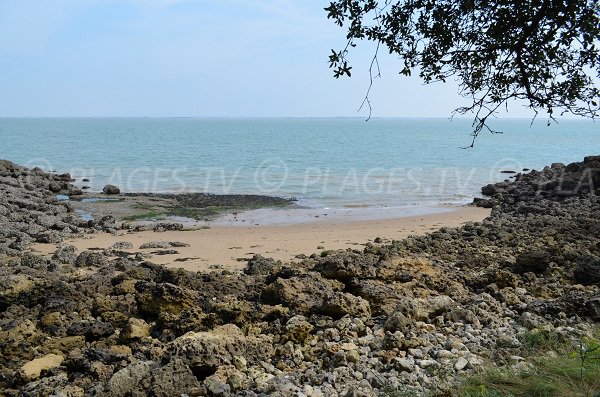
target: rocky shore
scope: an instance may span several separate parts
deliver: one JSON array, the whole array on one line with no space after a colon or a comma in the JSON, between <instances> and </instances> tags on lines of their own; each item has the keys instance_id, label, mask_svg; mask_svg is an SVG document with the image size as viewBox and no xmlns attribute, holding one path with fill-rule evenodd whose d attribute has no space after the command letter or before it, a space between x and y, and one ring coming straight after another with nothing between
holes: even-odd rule
<instances>
[{"instance_id":1,"label":"rocky shore","mask_svg":"<svg viewBox=\"0 0 600 397\"><path fill-rule=\"evenodd\" d=\"M387 244L369 244L364 250L328 252L306 258L299 264L288 264L257 256L249 261L244 272L218 271L199 274L152 264L142 255L120 251L131 246L125 241L108 251L78 251L59 243L65 236L93 232L110 232L120 226L110 214L92 223L81 220L69 203L56 201L56 194L74 189L68 175L55 175L22 168L8 162L0 162L0 395L15 396L330 396L423 395L451 396L454 384L462 377L489 363L525 368L529 363L523 358L527 337L543 332L574 341L591 334L600 317L600 157L587 157L582 163L559 164L515 176L513 180L483 187L485 198L475 204L492 208L492 215L484 221ZM41 257L27 250L33 241L57 243L53 257ZM156 227L158 243L161 230L179 226L168 224ZM167 250L178 242L161 242Z\"/></svg>"}]
</instances>

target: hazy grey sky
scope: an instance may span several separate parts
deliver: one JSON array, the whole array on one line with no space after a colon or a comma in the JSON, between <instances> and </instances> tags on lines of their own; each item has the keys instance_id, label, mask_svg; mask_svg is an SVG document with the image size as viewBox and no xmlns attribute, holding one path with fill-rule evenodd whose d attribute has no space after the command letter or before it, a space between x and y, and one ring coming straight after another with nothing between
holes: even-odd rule
<instances>
[{"instance_id":1,"label":"hazy grey sky","mask_svg":"<svg viewBox=\"0 0 600 397\"><path fill-rule=\"evenodd\" d=\"M334 80L326 62L331 48L341 48L344 44L344 31L326 19L327 1L301 0L0 0L0 116L355 116L368 85L368 66L374 47L367 42L350 56L355 70L351 79ZM376 81L371 95L375 116L428 117L449 117L454 108L467 102L456 93L456 84L424 86L418 79L399 76L400 64L385 53L380 57L383 78ZM526 112L515 107L510 116L528 116Z\"/></svg>"}]
</instances>

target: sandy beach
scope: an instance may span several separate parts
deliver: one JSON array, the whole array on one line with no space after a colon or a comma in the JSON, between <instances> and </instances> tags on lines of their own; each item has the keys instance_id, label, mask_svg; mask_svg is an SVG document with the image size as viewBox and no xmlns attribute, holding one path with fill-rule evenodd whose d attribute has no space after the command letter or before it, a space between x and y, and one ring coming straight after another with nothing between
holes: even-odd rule
<instances>
[{"instance_id":1,"label":"sandy beach","mask_svg":"<svg viewBox=\"0 0 600 397\"><path fill-rule=\"evenodd\" d=\"M431 210L438 213L419 214L387 211L397 217L387 220L383 211L376 212L363 210L327 211L318 215L309 214L312 220L302 213L302 217L293 210L262 210L225 216L214 222L208 227L185 231L174 231L158 232L148 231L129 233L121 231L116 235L105 233L96 234L77 239L66 240L63 244L73 244L79 252L91 249L105 249L120 241L132 242L134 248L128 252L143 252L150 255L151 262L193 271L205 271L217 264L229 269L241 269L252 256L257 254L284 261L298 260L297 256L303 254L308 256L314 253L320 254L323 250L358 249L378 238L378 243L384 243L411 235L427 233L444 226L456 227L470 221L480 221L489 215L490 210L476 207L450 207ZM190 247L176 247L177 254L160 255L157 249L138 249L142 244L152 241L174 241L186 243ZM35 244L33 249L49 255L57 248L51 244Z\"/></svg>"}]
</instances>

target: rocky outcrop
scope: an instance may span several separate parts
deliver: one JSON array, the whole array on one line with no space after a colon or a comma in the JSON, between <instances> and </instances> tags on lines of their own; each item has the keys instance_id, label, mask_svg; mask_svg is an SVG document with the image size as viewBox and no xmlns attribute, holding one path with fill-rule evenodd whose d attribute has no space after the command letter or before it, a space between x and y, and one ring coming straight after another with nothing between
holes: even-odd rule
<instances>
[{"instance_id":1,"label":"rocky outcrop","mask_svg":"<svg viewBox=\"0 0 600 397\"><path fill-rule=\"evenodd\" d=\"M65 236L75 233L81 233L86 225L74 213L69 204L58 200L57 194L67 194L73 189L72 180L69 174L52 174L44 172L38 168L30 169L18 166L8 161L0 160L0 255L12 256L17 255L28 247L31 242L57 243Z\"/></svg>"}]
</instances>

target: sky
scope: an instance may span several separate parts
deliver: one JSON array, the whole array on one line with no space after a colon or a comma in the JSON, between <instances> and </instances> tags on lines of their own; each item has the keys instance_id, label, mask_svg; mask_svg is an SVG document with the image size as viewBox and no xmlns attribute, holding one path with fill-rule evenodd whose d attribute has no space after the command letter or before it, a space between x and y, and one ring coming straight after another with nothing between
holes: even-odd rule
<instances>
[{"instance_id":1,"label":"sky","mask_svg":"<svg viewBox=\"0 0 600 397\"><path fill-rule=\"evenodd\" d=\"M374 50L372 43L363 43L349 56L354 70L352 78L334 79L327 61L331 49L341 49L345 44L344 31L326 18L327 1L297 0L0 0L0 117L11 117L338 117L367 116L367 110L357 111L369 85L368 67ZM399 61L385 52L379 56L383 78L375 80L371 95L374 117L450 117L453 109L468 103L457 92L456 83L425 85L417 79L399 76ZM527 117L529 113L513 107L510 117Z\"/></svg>"}]
</instances>

